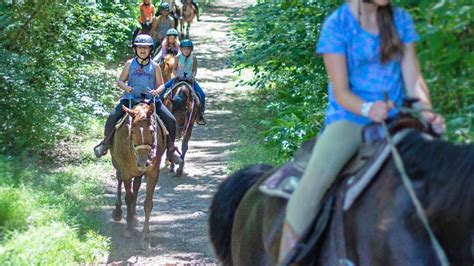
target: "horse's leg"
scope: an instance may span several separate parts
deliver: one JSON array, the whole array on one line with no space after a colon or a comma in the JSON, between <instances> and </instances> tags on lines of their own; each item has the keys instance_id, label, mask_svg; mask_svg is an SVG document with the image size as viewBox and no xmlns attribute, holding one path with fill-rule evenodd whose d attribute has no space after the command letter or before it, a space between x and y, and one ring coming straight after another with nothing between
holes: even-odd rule
<instances>
[{"instance_id":1,"label":"horse's leg","mask_svg":"<svg viewBox=\"0 0 474 266\"><path fill-rule=\"evenodd\" d=\"M175 169L174 171L175 166L174 162L170 162L170 172L168 173L172 174L170 173L174 173Z\"/></svg>"},{"instance_id":2,"label":"horse's leg","mask_svg":"<svg viewBox=\"0 0 474 266\"><path fill-rule=\"evenodd\" d=\"M144 205L145 216L145 220L143 228L143 237L142 239L145 250L146 249L150 248L149 229L149 223L151 214L153 207L153 198L156 184L158 180L160 171L158 166L155 170L149 170L146 175L146 193ZM160 157L157 161L161 161Z\"/></svg>"},{"instance_id":3,"label":"horse's leg","mask_svg":"<svg viewBox=\"0 0 474 266\"><path fill-rule=\"evenodd\" d=\"M125 201L127 205L127 214L126 218L127 224L127 229L125 232L126 237L132 236L131 235L131 234L133 227L133 221L134 215L133 208L134 194L133 196L131 181L132 183L132 178L128 178L128 179L124 181L125 191L126 195L125 196Z\"/></svg>"},{"instance_id":4,"label":"horse's leg","mask_svg":"<svg viewBox=\"0 0 474 266\"><path fill-rule=\"evenodd\" d=\"M189 32L191 23L189 22L187 22L186 31L186 38L189 38Z\"/></svg>"},{"instance_id":5,"label":"horse's leg","mask_svg":"<svg viewBox=\"0 0 474 266\"><path fill-rule=\"evenodd\" d=\"M137 215L136 208L138 195L139 191L142 181L142 176L138 176L140 177L135 177L133 181L133 195L134 197L132 206L133 214L136 215ZM138 225L138 221L135 215L133 221L133 222L135 226Z\"/></svg>"},{"instance_id":6,"label":"horse's leg","mask_svg":"<svg viewBox=\"0 0 474 266\"><path fill-rule=\"evenodd\" d=\"M193 124L195 119L194 118L191 124L190 122L190 128L189 126L188 130L183 138L182 143L182 155L183 163L179 165L179 166L176 172L176 176L181 176L183 172L185 161L185 156L187 152L188 148L188 143L192 134L193 127L192 124Z\"/></svg>"},{"instance_id":7,"label":"horse's leg","mask_svg":"<svg viewBox=\"0 0 474 266\"><path fill-rule=\"evenodd\" d=\"M112 213L112 216L115 221L121 221L122 217L122 212L121 208L122 204L121 193L122 184L121 173L117 170L116 169L117 188L115 202L115 208Z\"/></svg>"}]
</instances>

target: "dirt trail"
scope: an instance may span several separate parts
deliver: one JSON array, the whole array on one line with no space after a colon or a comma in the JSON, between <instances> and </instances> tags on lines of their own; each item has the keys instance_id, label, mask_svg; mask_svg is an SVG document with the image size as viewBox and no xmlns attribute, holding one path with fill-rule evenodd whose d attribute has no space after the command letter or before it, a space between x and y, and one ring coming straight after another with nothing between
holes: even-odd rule
<instances>
[{"instance_id":1,"label":"dirt trail","mask_svg":"<svg viewBox=\"0 0 474 266\"><path fill-rule=\"evenodd\" d=\"M235 87L237 79L230 66L231 43L228 36L231 19L237 17L242 8L254 2L250 0L239 1L235 0L226 1L220 0L215 2L203 12L200 22L194 22L190 31L199 63L197 80L207 94L207 126L196 126L190 142L183 177L171 177L166 170L162 172L155 194L150 230L152 248L147 251L142 250L140 238L142 226L137 227L134 236L130 238L124 237L125 219L118 223L113 221L111 217L115 195L115 185L112 172L108 173L107 202L102 215L105 222L103 233L111 238L112 248L109 254L105 254L99 263L116 264L125 264L130 263L156 265L211 263L217 263L209 242L207 225L208 209L212 196L221 180L225 177L229 151L235 143L239 125L234 114L225 107L244 89ZM137 205L138 218L141 223L144 219L143 206L145 185L143 182ZM126 205L124 201L122 207L125 216Z\"/></svg>"}]
</instances>

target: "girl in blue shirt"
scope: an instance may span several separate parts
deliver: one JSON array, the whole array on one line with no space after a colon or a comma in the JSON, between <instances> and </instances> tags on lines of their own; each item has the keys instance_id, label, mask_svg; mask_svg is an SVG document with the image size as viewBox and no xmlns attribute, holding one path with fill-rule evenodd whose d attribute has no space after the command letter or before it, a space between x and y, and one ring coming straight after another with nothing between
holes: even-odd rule
<instances>
[{"instance_id":1,"label":"girl in blue shirt","mask_svg":"<svg viewBox=\"0 0 474 266\"><path fill-rule=\"evenodd\" d=\"M316 53L322 55L330 81L328 88L329 102L326 112L325 128L315 146L307 168L300 182L288 203L280 247L279 265L285 262L299 239L305 232L317 213L322 196L331 185L344 165L356 152L361 141L361 131L363 126L372 121L381 122L396 114L393 105L384 101L385 92L394 104L400 105L405 92L410 96L420 99L417 108L432 108L428 89L421 74L414 44L420 38L415 30L412 18L405 10L392 6L389 0L351 0L341 6L326 18L318 42ZM438 134L445 131L444 118L425 111L422 116Z\"/></svg>"}]
</instances>

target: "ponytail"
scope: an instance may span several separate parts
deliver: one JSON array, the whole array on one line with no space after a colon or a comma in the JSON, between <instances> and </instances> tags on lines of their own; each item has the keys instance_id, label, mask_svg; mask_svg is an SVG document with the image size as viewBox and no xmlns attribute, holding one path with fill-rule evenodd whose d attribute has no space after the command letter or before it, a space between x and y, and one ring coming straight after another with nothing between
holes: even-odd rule
<instances>
[{"instance_id":1,"label":"ponytail","mask_svg":"<svg viewBox=\"0 0 474 266\"><path fill-rule=\"evenodd\" d=\"M394 23L393 14L393 10L390 3L385 6L378 7L377 17L377 21L380 33L381 44L380 48L381 56L381 62L384 63L392 59L395 59L398 55L402 53L403 49L403 44L402 44Z\"/></svg>"}]
</instances>

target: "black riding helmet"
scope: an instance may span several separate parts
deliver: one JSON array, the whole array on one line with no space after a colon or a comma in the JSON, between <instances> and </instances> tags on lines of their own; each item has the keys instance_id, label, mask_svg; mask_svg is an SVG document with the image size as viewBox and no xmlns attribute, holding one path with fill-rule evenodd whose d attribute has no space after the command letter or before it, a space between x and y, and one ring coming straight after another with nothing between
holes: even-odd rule
<instances>
[{"instance_id":1,"label":"black riding helmet","mask_svg":"<svg viewBox=\"0 0 474 266\"><path fill-rule=\"evenodd\" d=\"M144 34L141 34L137 35L133 43L133 48L136 56L143 60L145 60L151 57L153 52L154 47L154 43L153 38L149 35ZM147 58L142 58L138 55L136 47L138 46L149 46L150 48L150 52Z\"/></svg>"}]
</instances>

